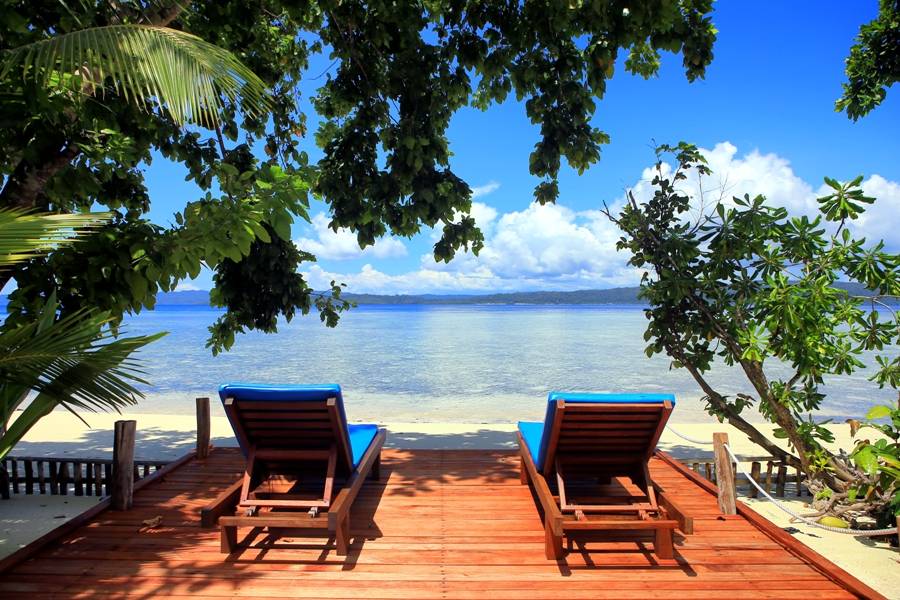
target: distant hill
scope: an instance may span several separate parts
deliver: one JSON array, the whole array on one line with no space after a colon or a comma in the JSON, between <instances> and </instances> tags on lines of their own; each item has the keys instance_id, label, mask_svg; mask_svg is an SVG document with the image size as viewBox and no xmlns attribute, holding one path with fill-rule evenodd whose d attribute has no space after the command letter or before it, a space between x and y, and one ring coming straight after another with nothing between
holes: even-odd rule
<instances>
[{"instance_id":1,"label":"distant hill","mask_svg":"<svg viewBox=\"0 0 900 600\"><path fill-rule=\"evenodd\" d=\"M419 295L383 295L347 293L344 297L360 304L419 304L438 305L461 304L564 304L568 305L589 304L638 304L637 287L625 287L599 290L582 290L566 292L550 291L498 293L494 294L444 295L429 294Z\"/></svg>"},{"instance_id":2,"label":"distant hill","mask_svg":"<svg viewBox=\"0 0 900 600\"><path fill-rule=\"evenodd\" d=\"M637 298L639 287L621 287L618 288L569 291L552 291L518 292L490 294L446 294L390 295L345 293L343 297L360 305L452 305L485 304L507 305L518 304L551 305L644 304ZM157 305L207 305L209 301L209 291L183 291L159 294ZM873 294L860 284L838 282L835 286L854 295L868 296Z\"/></svg>"},{"instance_id":3,"label":"distant hill","mask_svg":"<svg viewBox=\"0 0 900 600\"><path fill-rule=\"evenodd\" d=\"M489 294L463 294L449 295L433 294L411 295L389 295L346 293L343 297L360 305L468 305L479 304L512 305L516 304L553 305L644 304L637 298L639 287L621 287L617 288L595 290L518 292ZM156 304L162 306L205 306L209 304L209 292L204 290L159 293ZM838 282L835 286L854 295L869 296L873 294L860 284ZM6 296L0 296L0 305L6 305Z\"/></svg>"},{"instance_id":4,"label":"distant hill","mask_svg":"<svg viewBox=\"0 0 900 600\"><path fill-rule=\"evenodd\" d=\"M436 305L461 304L638 304L637 295L638 287L627 287L602 290L584 290L568 292L523 292L492 294L450 295L431 294L413 295L386 295L347 293L343 297L360 305ZM209 301L209 291L183 291L159 294L156 305L207 305Z\"/></svg>"}]
</instances>

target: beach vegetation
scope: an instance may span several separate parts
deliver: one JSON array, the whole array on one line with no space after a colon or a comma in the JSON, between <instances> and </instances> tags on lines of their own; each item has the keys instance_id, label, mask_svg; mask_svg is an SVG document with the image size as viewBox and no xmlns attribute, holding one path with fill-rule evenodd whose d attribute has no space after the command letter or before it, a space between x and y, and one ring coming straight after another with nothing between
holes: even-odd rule
<instances>
[{"instance_id":1,"label":"beach vegetation","mask_svg":"<svg viewBox=\"0 0 900 600\"><path fill-rule=\"evenodd\" d=\"M0 330L0 459L6 456L19 440L44 416L60 405L74 413L75 409L90 411L118 409L136 402L142 395L134 384L143 383L140 366L133 355L138 350L165 334L113 338L110 314L92 309L82 309L60 318L56 297L52 295L40 306L36 319L12 325L6 324ZM51 214L40 215L0 210L0 265L8 267L30 260L41 253L76 243L80 237L91 234L109 219L111 215L94 213L57 215Z\"/></svg>"},{"instance_id":2,"label":"beach vegetation","mask_svg":"<svg viewBox=\"0 0 900 600\"><path fill-rule=\"evenodd\" d=\"M734 426L775 457L802 469L821 509L831 513L859 512L879 515L895 502L893 488L874 484L877 477L891 478L896 443L861 443L851 454L828 450L834 436L814 415L827 396L826 378L868 370L873 388L900 388L900 316L890 302L900 297L900 255L887 252L882 242L854 237L853 224L875 200L860 189L861 177L845 182L825 177L828 193L819 198L815 214L795 215L757 195L712 194L704 186L711 171L697 146L684 143L659 146L650 197L637 198L631 191L620 214L607 213L623 231L617 248L630 252L629 264L643 272L640 295L648 304L647 355L668 354L674 368L685 368L701 388L708 413ZM704 374L722 362L743 380L744 393L727 394L715 388ZM784 450L745 418L753 410L775 426L775 437L786 440L791 451ZM853 294L838 282L855 282L871 292L865 295ZM882 416L883 407L869 414L874 419Z\"/></svg>"}]
</instances>

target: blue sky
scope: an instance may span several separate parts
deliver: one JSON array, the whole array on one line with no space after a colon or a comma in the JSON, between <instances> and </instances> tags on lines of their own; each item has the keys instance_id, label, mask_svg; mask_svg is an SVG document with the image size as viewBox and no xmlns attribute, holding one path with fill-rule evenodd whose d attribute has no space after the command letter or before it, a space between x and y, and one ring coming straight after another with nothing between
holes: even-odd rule
<instances>
[{"instance_id":1,"label":"blue sky","mask_svg":"<svg viewBox=\"0 0 900 600\"><path fill-rule=\"evenodd\" d=\"M581 176L565 167L560 178L560 199L557 206L540 208L531 203L535 179L528 174L528 156L538 137L537 128L527 121L522 105L513 100L484 112L466 109L455 115L449 132L454 170L477 191L473 213L485 232L488 243L479 258L466 254L449 265L437 265L429 258L435 234L426 230L411 239L386 239L362 253L349 232L335 234L327 229L327 207L315 201L312 208L313 224L296 223L293 236L302 247L319 255L319 263L303 270L317 288L334 278L349 284L351 291L385 293L463 293L506 290L603 288L637 283L638 274L625 267L625 257L614 249L616 230L596 212L605 200L614 205L628 188L644 189L645 169L653 163L652 142L691 141L705 149L716 173L714 182L735 193L760 193L796 212L811 212L824 175L845 179L865 175L865 189L880 199L857 232L872 237L885 237L892 248L900 249L900 235L890 226L900 209L900 90L889 90L887 102L856 124L832 109L841 92L844 62L860 25L876 17L877 0L847 2L718 2L713 18L720 33L705 80L687 83L677 55L665 55L659 75L649 81L629 75L619 66L595 115L595 123L612 136L599 163ZM158 160L146 169L153 203L152 219L162 222L198 195L179 167ZM208 272L182 287L208 289L212 283ZM312 63L310 73L320 74L331 61L321 56ZM310 137L304 142L313 159L319 155ZM315 88L301 90L307 98Z\"/></svg>"}]
</instances>

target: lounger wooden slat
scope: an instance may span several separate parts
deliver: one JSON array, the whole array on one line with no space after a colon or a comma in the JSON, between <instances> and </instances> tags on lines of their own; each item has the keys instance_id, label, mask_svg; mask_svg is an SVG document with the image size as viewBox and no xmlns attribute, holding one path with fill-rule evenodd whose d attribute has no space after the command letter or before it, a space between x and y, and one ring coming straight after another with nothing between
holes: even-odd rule
<instances>
[{"instance_id":1,"label":"lounger wooden slat","mask_svg":"<svg viewBox=\"0 0 900 600\"><path fill-rule=\"evenodd\" d=\"M350 542L349 511L363 481L370 475L377 478L381 452L386 436L385 430L372 425L347 425L340 388L336 386L269 386L225 385L219 390L225 410L240 445L247 458L243 478L216 499L216 504L204 508L202 518L204 526L220 525L221 550L230 554L242 546L237 536L239 527L250 527L257 531L261 529L323 530L335 538L338 555L346 555ZM236 510L233 517L226 514Z\"/></svg>"},{"instance_id":2,"label":"lounger wooden slat","mask_svg":"<svg viewBox=\"0 0 900 600\"><path fill-rule=\"evenodd\" d=\"M521 481L532 484L543 513L545 528L545 555L551 559L561 559L565 554L564 538L586 532L653 530L655 551L660 558L668 559L673 557L672 531L676 529L692 534L693 522L690 516L650 478L647 466L673 406L674 398L669 396L561 394L553 393L549 398L544 423L520 423L519 434ZM617 495L610 495L608 490L614 482L619 488Z\"/></svg>"}]
</instances>

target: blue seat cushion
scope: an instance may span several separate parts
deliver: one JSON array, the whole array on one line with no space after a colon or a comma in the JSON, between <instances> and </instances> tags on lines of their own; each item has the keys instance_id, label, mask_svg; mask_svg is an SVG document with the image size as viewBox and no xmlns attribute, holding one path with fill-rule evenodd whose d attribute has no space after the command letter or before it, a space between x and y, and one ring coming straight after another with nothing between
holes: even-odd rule
<instances>
[{"instance_id":1,"label":"blue seat cushion","mask_svg":"<svg viewBox=\"0 0 900 600\"><path fill-rule=\"evenodd\" d=\"M540 422L529 422L519 421L518 428L537 468L540 469L539 455L544 428L544 423Z\"/></svg>"},{"instance_id":2,"label":"blue seat cushion","mask_svg":"<svg viewBox=\"0 0 900 600\"><path fill-rule=\"evenodd\" d=\"M233 397L240 401L261 401L321 402L331 398L337 398L337 406L343 421L347 423L341 388L338 384L256 384L230 383L220 386L219 393L223 403L227 397ZM352 468L356 468L377 434L378 426L373 424L347 424L347 435L352 457Z\"/></svg>"},{"instance_id":3,"label":"blue seat cushion","mask_svg":"<svg viewBox=\"0 0 900 600\"><path fill-rule=\"evenodd\" d=\"M358 466L363 456L368 449L375 437L378 431L378 426L374 424L347 424L348 436L351 449L353 468Z\"/></svg>"},{"instance_id":4,"label":"blue seat cushion","mask_svg":"<svg viewBox=\"0 0 900 600\"><path fill-rule=\"evenodd\" d=\"M563 400L568 403L626 404L661 404L668 400L674 406L676 401L674 394L622 393L592 393L564 392L552 391L548 396L544 423L519 422L519 427L531 453L538 471L543 470L543 461L548 451L549 439L549 427L545 428L545 423L552 423L555 415L557 400Z\"/></svg>"},{"instance_id":5,"label":"blue seat cushion","mask_svg":"<svg viewBox=\"0 0 900 600\"><path fill-rule=\"evenodd\" d=\"M324 401L331 397L335 397L342 401L342 394L341 387L337 384L263 384L230 383L221 385L219 391L220 397L223 401L229 396L244 401L305 401L309 402Z\"/></svg>"}]
</instances>

